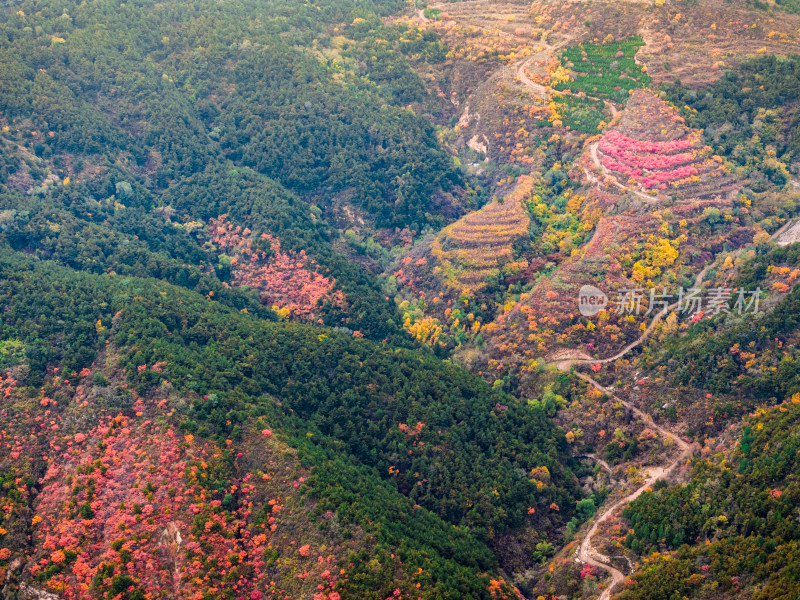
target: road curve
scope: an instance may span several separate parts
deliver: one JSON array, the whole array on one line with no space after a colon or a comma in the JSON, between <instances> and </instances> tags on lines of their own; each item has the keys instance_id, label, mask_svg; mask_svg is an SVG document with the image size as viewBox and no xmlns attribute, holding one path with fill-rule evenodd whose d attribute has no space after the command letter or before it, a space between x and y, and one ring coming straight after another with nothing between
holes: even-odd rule
<instances>
[{"instance_id":1,"label":"road curve","mask_svg":"<svg viewBox=\"0 0 800 600\"><path fill-rule=\"evenodd\" d=\"M525 70L527 66L535 57L535 55L522 61L517 64L517 75L519 80L525 85L530 88L537 94L547 100L548 94L548 88L542 84L537 83L530 79ZM595 98L587 95L586 98L594 100L601 100L607 109L611 112L612 120L619 115L619 111L614 103L604 99ZM549 88L550 92L555 95L571 96L579 98L582 96L570 92ZM542 43L543 49L557 50L560 46L553 46Z\"/></svg>"},{"instance_id":2,"label":"road curve","mask_svg":"<svg viewBox=\"0 0 800 600\"><path fill-rule=\"evenodd\" d=\"M670 474L691 455L691 446L675 434L655 423L652 417L628 401L620 398L589 375L576 371L574 374L614 400L620 403L651 428L657 431L663 438L671 440L680 449L680 453L675 460L665 467L649 467L647 477L642 485L632 492L620 499L596 518L582 540L577 553L578 560L606 571L612 576L612 584L604 590L598 600L609 600L614 589L625 580L625 575L612 565L609 557L599 554L594 548L591 541L603 521L611 516L617 511L637 498L658 480ZM572 356L559 358L549 364L557 366L561 371L566 371L579 364L596 363L606 364L620 359L647 339L657 324L667 313L676 308L677 303L673 303L660 311L638 338L614 355L603 359L594 359L587 357L580 351L567 351L566 354ZM700 287L708 270L713 262L702 269L695 278L694 287Z\"/></svg>"},{"instance_id":3,"label":"road curve","mask_svg":"<svg viewBox=\"0 0 800 600\"><path fill-rule=\"evenodd\" d=\"M607 364L618 360L635 348L642 344L651 334L658 322L671 311L677 308L678 303L676 302L663 308L652 320L646 329L638 338L610 357L599 359L592 358L580 351L573 351L571 356L565 356L549 361L549 364L554 365L561 371L569 371L573 366L583 364ZM714 263L710 263L699 272L694 281L693 288L699 288L702 284L704 277ZM569 350L566 354L570 354Z\"/></svg>"},{"instance_id":4,"label":"road curve","mask_svg":"<svg viewBox=\"0 0 800 600\"><path fill-rule=\"evenodd\" d=\"M596 518L582 540L577 553L577 558L582 562L608 572L612 577L613 583L603 591L598 600L609 600L614 589L625 580L625 575L611 564L610 558L597 552L592 545L592 539L603 521L611 516L617 511L637 498L655 483L659 479L665 477L673 471L691 455L691 448L683 439L655 423L651 417L629 402L618 397L590 376L576 371L575 375L610 397L619 402L663 437L672 440L680 450L679 454L667 467L648 467L646 480L635 490L617 501ZM594 359L579 351L567 352L571 356L551 362L564 372L576 365L594 363L606 364L616 361L641 344L649 337L656 325L665 315L676 307L677 302L662 309L654 318L641 336L614 355L603 359ZM517 63L517 76L520 82L546 101L549 94L569 95L577 96L573 93L548 88L530 79L526 72L526 65L535 58L531 57ZM597 143L590 147L591 158L601 172L605 171L597 155ZM618 117L619 111L613 103L607 100L602 100L614 119ZM651 202L653 198L619 184L620 188ZM695 281L695 288L701 284L710 264L700 272ZM611 467L599 458L591 456L610 473ZM421 20L426 21L423 10L418 10L417 15ZM600 183L586 171L589 182ZM556 50L555 46L548 46L552 50Z\"/></svg>"},{"instance_id":5,"label":"road curve","mask_svg":"<svg viewBox=\"0 0 800 600\"><path fill-rule=\"evenodd\" d=\"M592 525L585 535L578 550L577 556L580 561L604 570L611 574L613 581L612 585L605 589L598 600L608 600L616 586L625 581L625 575L620 571L610 564L610 558L600 554L593 548L591 540L604 520L612 516L617 510L635 500L658 480L668 475L673 471L691 455L691 446L678 436L655 423L650 415L645 413L629 402L615 395L590 376L576 371L575 375L585 381L624 406L662 436L671 440L679 447L681 451L678 457L666 467L648 467L648 475L643 484L631 493L625 496L616 502L595 519Z\"/></svg>"},{"instance_id":6,"label":"road curve","mask_svg":"<svg viewBox=\"0 0 800 600\"><path fill-rule=\"evenodd\" d=\"M590 155L596 168L605 175L613 179L613 184L618 188L623 191L632 193L638 197L650 203L656 202L657 198L646 194L646 193L636 190L619 182L617 178L612 174L608 170L601 162L598 155L598 150L599 142L596 142L590 145ZM592 183L596 183L596 178L590 177L588 171L584 171Z\"/></svg>"}]
</instances>

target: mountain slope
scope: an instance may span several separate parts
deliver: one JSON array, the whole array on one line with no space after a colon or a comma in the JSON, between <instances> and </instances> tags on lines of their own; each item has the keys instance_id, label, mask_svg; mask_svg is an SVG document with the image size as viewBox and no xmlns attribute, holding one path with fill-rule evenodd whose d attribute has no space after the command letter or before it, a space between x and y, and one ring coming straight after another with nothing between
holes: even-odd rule
<instances>
[{"instance_id":1,"label":"mountain slope","mask_svg":"<svg viewBox=\"0 0 800 600\"><path fill-rule=\"evenodd\" d=\"M389 348L328 330L263 321L192 292L153 280L83 273L5 252L2 268L3 310L2 337L16 348L6 369L11 410L22 427L44 417L73 437L97 437L107 418L134 419L137 444L148 445L145 417L171 427L224 449L220 475L239 488L262 468L233 450L256 447L264 424L299 449L316 501L362 528L378 527L377 541L387 550L407 545L417 534L443 556L453 556L452 538L434 543L433 523L451 523L482 542L464 542L455 574L482 597L489 586L474 577L497 563L485 545L496 532L511 532L534 523L547 530L569 516L571 500L577 491L563 466L567 446L562 433L552 426L541 409L515 403L457 367L411 351ZM26 494L18 511L35 511L46 498L40 486L54 456L48 451L38 459L39 443L21 445L4 466L8 478L18 470L17 461L27 464L32 495ZM410 546L406 562L438 573L420 593L453 593L461 586L451 583L434 554L428 567ZM415 515L434 521L415 532L391 528L390 505L413 530ZM545 485L526 478L523 474L537 467L550 473ZM376 580L364 574L379 589L387 589L406 576L384 580L385 574ZM6 563L33 548L19 539ZM85 398L99 398L106 411L78 402ZM363 512L349 500L354 492L362 496ZM112 379L117 390L108 401L105 387ZM12 519L3 529L18 532L19 522ZM100 535L96 543L112 544L108 535ZM548 507L554 503L565 507L563 513ZM45 323L36 318L45 313L52 317ZM36 400L30 413L26 397ZM537 511L529 511L533 498Z\"/></svg>"}]
</instances>

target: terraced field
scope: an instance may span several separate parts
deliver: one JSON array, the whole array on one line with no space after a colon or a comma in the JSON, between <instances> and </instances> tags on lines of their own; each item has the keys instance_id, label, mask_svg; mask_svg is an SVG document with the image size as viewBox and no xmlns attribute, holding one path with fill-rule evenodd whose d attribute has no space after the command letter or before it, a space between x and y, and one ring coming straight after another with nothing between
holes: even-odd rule
<instances>
[{"instance_id":1,"label":"terraced field","mask_svg":"<svg viewBox=\"0 0 800 600\"><path fill-rule=\"evenodd\" d=\"M632 284L626 279L619 261L615 257L615 253L622 248L640 232L654 229L651 221L643 217L615 216L602 218L598 224L592 240L576 255L566 260L552 276L540 280L529 293L521 295L520 306L526 305L532 308L527 314L526 319L552 327L556 327L559 321L566 321L577 315L578 290L584 285L593 285L607 291L624 288Z\"/></svg>"},{"instance_id":2,"label":"terraced field","mask_svg":"<svg viewBox=\"0 0 800 600\"><path fill-rule=\"evenodd\" d=\"M706 198L729 195L735 189L735 179L725 171L722 157L712 155L711 148L703 144L700 132L688 128L681 117L674 108L647 90L635 90L618 127L609 131L597 145L597 155L603 170L623 184L635 184L647 190L681 198Z\"/></svg>"},{"instance_id":3,"label":"terraced field","mask_svg":"<svg viewBox=\"0 0 800 600\"><path fill-rule=\"evenodd\" d=\"M670 271L675 274L687 269L695 275L706 264L701 256L716 243L699 233L705 210L710 207L731 210L735 203L731 198L678 203L669 206L670 221L675 224L682 223L687 235L673 264L648 274L655 283L651 285L637 276L636 262L645 266L656 263L647 247L653 248L658 237L663 235L663 214L647 205L615 214L608 214L600 219L591 240L576 252L565 258L547 275L538 277L530 290L521 294L517 302L508 303L492 323L487 323L481 330L487 345L488 367L526 368L526 364L560 348L582 345L589 351L600 346L617 351L635 339L642 332L641 327L652 318L646 315L648 302L643 300L641 314L630 316L617 310L620 291L625 289L669 286L670 276L660 277ZM605 292L613 306L604 316L590 324L579 316L578 292L585 285L592 285ZM591 205L597 199L608 213L614 212L605 201L615 197L594 187L586 204Z\"/></svg>"},{"instance_id":4,"label":"terraced field","mask_svg":"<svg viewBox=\"0 0 800 600\"><path fill-rule=\"evenodd\" d=\"M632 37L627 40L602 44L584 43L564 50L561 55L561 64L571 72L571 80L557 83L554 87L558 90L569 90L575 93L584 92L590 97L607 99L624 104L627 100L631 90L647 86L651 80L643 67L636 63L635 54L645 44L640 37Z\"/></svg>"},{"instance_id":5,"label":"terraced field","mask_svg":"<svg viewBox=\"0 0 800 600\"><path fill-rule=\"evenodd\" d=\"M561 120L563 125L574 131L595 134L604 126L606 117L604 113L604 103L600 100L558 94L552 96L551 101L557 116Z\"/></svg>"},{"instance_id":6,"label":"terraced field","mask_svg":"<svg viewBox=\"0 0 800 600\"><path fill-rule=\"evenodd\" d=\"M513 260L513 243L521 237L528 234L530 219L524 203L533 191L534 179L529 176L520 176L516 188L502 199L493 201L478 211L469 214L444 229L432 243L431 250L440 268L445 282L449 287L458 289L465 293L475 292L484 286L487 278L498 273L502 267Z\"/></svg>"},{"instance_id":7,"label":"terraced field","mask_svg":"<svg viewBox=\"0 0 800 600\"><path fill-rule=\"evenodd\" d=\"M671 1L656 7L652 0L594 0L590 2L541 0L505 2L494 0L472 0L464 2L436 2L431 4L442 10L442 29L455 26L490 32L490 39L506 38L496 43L503 45L526 39L535 45L540 40L556 46L572 45L581 41L599 44L610 35L616 40L623 40L632 35L639 35L646 44L637 55L638 64L647 65L647 74L652 77L656 85L677 80L699 84L711 82L723 75L726 68L734 67L749 56L760 54L787 54L800 52L800 15L781 13L779 18L768 11L755 10L744 1L710 0L690 3Z\"/></svg>"}]
</instances>

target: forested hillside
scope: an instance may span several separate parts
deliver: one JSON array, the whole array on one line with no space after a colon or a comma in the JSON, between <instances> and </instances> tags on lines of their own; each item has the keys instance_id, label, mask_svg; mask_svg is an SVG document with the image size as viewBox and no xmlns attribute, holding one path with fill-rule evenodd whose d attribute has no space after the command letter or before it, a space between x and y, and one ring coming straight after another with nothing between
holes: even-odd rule
<instances>
[{"instance_id":1,"label":"forested hillside","mask_svg":"<svg viewBox=\"0 0 800 600\"><path fill-rule=\"evenodd\" d=\"M791 176L785 165L796 165L800 159L800 114L797 99L800 92L800 57L794 56L787 60L780 60L773 56L750 60L740 70L729 72L707 91L698 91L678 85L668 88L668 97L679 106L683 106L685 114L693 125L703 128L716 145L721 154L729 157L749 175L754 188L760 192L768 188L769 182L781 186L787 185Z\"/></svg>"},{"instance_id":2,"label":"forested hillside","mask_svg":"<svg viewBox=\"0 0 800 600\"><path fill-rule=\"evenodd\" d=\"M336 598L485 598L514 591L501 580L495 545L501 534L530 549L563 526L580 491L567 463L567 442L540 406L520 404L469 373L418 348L402 331L400 317L377 278L340 252L339 233L327 224L334 209L355 212L377 230L415 232L456 218L472 200L430 123L405 105L428 94L407 61L443 60L437 37L384 26L381 19L400 5L339 1L322 6L240 2L223 7L213 3L25 3L3 10L0 36L2 148L0 221L3 377L0 546L0 589L6 598L24 594L32 586L70 598L152 598L171 590L182 597L263 597L274 594ZM353 47L330 35L344 22Z\"/></svg>"},{"instance_id":3,"label":"forested hillside","mask_svg":"<svg viewBox=\"0 0 800 600\"><path fill-rule=\"evenodd\" d=\"M798 497L798 450L797 427L799 396L795 396L774 409L760 411L746 420L740 443L728 459L719 454L697 461L687 485L660 488L644 495L625 510L632 527L624 542L639 553L653 552L631 590L620 594L621 599L641 599L682 597L697 598L790 598L800 593L797 581L797 561L800 538L796 516ZM659 555L660 550L676 553Z\"/></svg>"},{"instance_id":4,"label":"forested hillside","mask_svg":"<svg viewBox=\"0 0 800 600\"><path fill-rule=\"evenodd\" d=\"M221 10L211 3L191 5L139 3L126 5L53 3L45 7L23 5L3 12L1 62L6 76L0 100L3 114L1 182L9 192L3 226L30 227L28 199L13 193L17 190L93 223L89 230L103 236L138 236L153 252L168 253L164 238L181 239L173 248L185 253L195 246L186 234L228 212L240 226L278 236L286 249L305 252L331 274L347 300L347 326L380 340L396 332L394 310L367 275L330 249L331 233L320 218L335 196L361 212L376 226L420 228L458 214L459 175L437 143L429 123L403 107L353 65L335 60L321 61L307 45L309 34L329 43L328 24L368 19L373 28L382 28L376 16L396 7L339 2L323 10L242 3ZM87 257L96 250L95 242L65 242L72 228L49 234ZM197 252L178 259L197 267L216 266L217 257ZM342 326L342 311L324 311L329 324ZM36 239L25 239L40 252L55 252L50 241L39 248ZM101 233L97 226L112 228L113 234ZM121 219L137 226L120 226Z\"/></svg>"},{"instance_id":5,"label":"forested hillside","mask_svg":"<svg viewBox=\"0 0 800 600\"><path fill-rule=\"evenodd\" d=\"M0 599L481 600L737 599L784 600L798 594L797 460L800 195L800 20L794 0L439 2L392 0L188 0L25 0L0 6ZM747 315L723 303L757 288L760 303ZM590 316L579 302L590 286L607 303ZM685 299L692 289L704 296L702 309L691 313Z\"/></svg>"},{"instance_id":6,"label":"forested hillside","mask_svg":"<svg viewBox=\"0 0 800 600\"><path fill-rule=\"evenodd\" d=\"M160 191L227 158L272 178L298 193L319 195L321 201L345 190L382 225L425 224L442 212L430 199L451 189L459 177L437 145L429 123L394 103L380 88L336 60L321 62L308 47L313 37L323 52L327 24L372 19L386 8L365 3L335 2L326 11L242 2L222 10L212 3L173 4L137 3L119 7L101 2L89 4L54 3L43 8L21 4L16 12L7 11L3 24L5 43L3 62L8 76L1 103L14 141L30 141L37 156L47 159L58 156L57 168L74 172L78 178L86 169L119 166L138 174L153 190ZM17 129L28 118L31 126Z\"/></svg>"},{"instance_id":7,"label":"forested hillside","mask_svg":"<svg viewBox=\"0 0 800 600\"><path fill-rule=\"evenodd\" d=\"M151 405L167 390L181 397L181 414L168 413L164 423L233 449L253 442L245 433L266 424L300 450L299 458L310 472L309 492L319 503L318 511L341 511L340 518L370 530L374 525L382 548L409 544L408 563L433 570L429 593L453 594L456 588L442 560L454 560L474 594L486 592L475 571L497 568L485 545L494 534L522 527L527 520L556 523L567 516L576 491L568 473L561 466L567 449L564 435L548 422L543 409L517 404L459 368L412 351L396 350L328 330L268 322L156 280L88 274L16 257L4 251L2 289L4 299L3 337L13 371L6 395L7 414L22 414L25 405L42 394L53 397L42 404L50 418L63 419L70 435L86 436L84 428L69 423L68 406L84 394L105 397L113 380L124 395L100 414L139 416L138 404ZM423 535L415 550L408 530L396 531L391 511L412 511L402 518L412 530L417 509L433 522L457 525L474 538L452 555L449 538L440 540L428 524L412 535ZM253 474L230 454L217 475L232 484L248 480ZM32 487L47 469L49 458L27 462ZM394 585L385 575L357 587L360 595ZM550 474L545 487L520 475L536 467ZM17 473L20 457L11 457L3 464ZM24 539L9 548L14 552L27 550ZM563 515L548 507L554 502L566 508ZM532 517L531 502L545 514ZM397 498L386 507L382 494ZM361 502L345 501L357 492ZM386 489L376 496L364 491ZM34 449L22 445L22 455ZM13 523L15 510L6 519Z\"/></svg>"}]
</instances>

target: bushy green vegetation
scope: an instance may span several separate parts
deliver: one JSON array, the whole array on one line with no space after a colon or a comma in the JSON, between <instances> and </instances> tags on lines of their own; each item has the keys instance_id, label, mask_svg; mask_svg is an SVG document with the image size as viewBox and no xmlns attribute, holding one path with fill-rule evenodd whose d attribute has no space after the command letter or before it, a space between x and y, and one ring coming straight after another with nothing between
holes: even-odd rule
<instances>
[{"instance_id":1,"label":"bushy green vegetation","mask_svg":"<svg viewBox=\"0 0 800 600\"><path fill-rule=\"evenodd\" d=\"M447 55L447 47L439 40L439 34L433 29L420 30L401 23L392 27L386 27L378 18L372 21L356 20L346 32L359 43L350 45L343 50L343 56L358 61L360 73L388 93L399 103L404 104L423 101L427 96L427 92L421 79L411 67L410 61L437 64L443 62Z\"/></svg>"},{"instance_id":2,"label":"bushy green vegetation","mask_svg":"<svg viewBox=\"0 0 800 600\"><path fill-rule=\"evenodd\" d=\"M3 223L0 238L14 249L47 260L53 260L77 270L101 274L110 270L121 275L156 278L206 294L212 292L216 299L233 307L250 311L264 318L274 318L266 307L262 307L255 296L244 290L223 285L219 278L207 272L207 266L216 262L217 254L200 245L195 237L148 209L146 191L143 198L125 198L128 205L123 208L115 206L114 186L109 182L110 187L85 185L60 186L47 195L37 194L29 197L9 190L3 196Z\"/></svg>"},{"instance_id":3,"label":"bushy green vegetation","mask_svg":"<svg viewBox=\"0 0 800 600\"><path fill-rule=\"evenodd\" d=\"M800 94L800 57L794 56L782 59L771 56L753 59L741 65L737 70L728 72L709 89L704 91L690 89L679 83L666 88L667 97L683 110L684 115L692 126L703 128L714 146L716 151L744 169L756 191L763 191L773 184L784 186L790 182L789 166L798 160L800 153L800 114L796 100Z\"/></svg>"},{"instance_id":4,"label":"bushy green vegetation","mask_svg":"<svg viewBox=\"0 0 800 600\"><path fill-rule=\"evenodd\" d=\"M604 120L604 105L602 101L588 98L577 98L573 96L554 95L552 101L556 106L563 125L575 131L596 134Z\"/></svg>"},{"instance_id":5,"label":"bushy green vegetation","mask_svg":"<svg viewBox=\"0 0 800 600\"><path fill-rule=\"evenodd\" d=\"M771 10L776 7L786 12L796 14L800 14L800 2L797 0L774 0L774 2L768 2L761 0L747 0L747 3L757 8L765 10Z\"/></svg>"},{"instance_id":6,"label":"bushy green vegetation","mask_svg":"<svg viewBox=\"0 0 800 600\"><path fill-rule=\"evenodd\" d=\"M325 306L320 310L326 323L333 326L345 325L377 340L390 339L397 344L407 344L399 327L400 319L393 304L386 300L375 278L358 268L333 249L330 242L335 234L294 195L275 182L246 168L235 168L229 165L227 170L220 167L189 177L167 190L159 199L163 207L155 207L152 195L143 187L134 187L130 193L122 191L129 182L116 172L103 182L89 182L56 187L45 193L26 196L10 190L4 196L3 224L0 237L16 249L81 270L96 273L111 271L123 275L158 278L206 294L231 306L268 318L271 310L260 306L256 292L228 286L230 274L219 261L220 250L209 245L205 224L216 215L230 213L232 219L255 230L276 233L287 248L306 251L333 274L348 299L347 307Z\"/></svg>"},{"instance_id":7,"label":"bushy green vegetation","mask_svg":"<svg viewBox=\"0 0 800 600\"><path fill-rule=\"evenodd\" d=\"M326 67L315 58L305 57L292 50L275 47L268 52L246 53L228 77L236 92L219 105L220 114L209 120L209 127L219 127L222 150L232 159L280 181L291 189L307 194L323 189L333 193L354 190L354 202L372 214L380 226L414 225L416 230L435 219L436 208L430 202L441 189L449 189L460 179L446 153L438 148L433 126L410 111L386 104L386 98L368 87L360 89L348 85L338 86ZM416 98L412 87L407 98L401 93L401 102Z\"/></svg>"},{"instance_id":8,"label":"bushy green vegetation","mask_svg":"<svg viewBox=\"0 0 800 600\"><path fill-rule=\"evenodd\" d=\"M117 7L101 0L93 3L55 2L46 6L24 4L0 11L0 67L8 76L0 94L3 129L0 135L0 230L13 247L83 270L156 277L225 299L242 296L235 305L252 311L255 294L223 289L214 276L224 282L230 277L213 248L204 245L202 225L226 212L243 226L278 237L285 249L307 252L346 297L346 310L330 304L319 308L325 324L358 330L373 339L403 344L397 311L374 277L331 248L338 234L324 223L331 199L346 197L375 226L410 226L414 231L456 215L460 209L443 202L460 178L426 120L401 107L392 90L382 88L379 79L425 94L407 61L442 59L439 38L415 30L384 26L379 18L401 7L398 3L342 0L320 7L298 4L239 2L222 10L204 0L183 5L136 2ZM362 73L357 61L324 59L325 52L336 52L330 34L334 24L347 23L347 53L358 57L384 40L399 51L382 53L392 65L374 65Z\"/></svg>"},{"instance_id":9,"label":"bushy green vegetation","mask_svg":"<svg viewBox=\"0 0 800 600\"><path fill-rule=\"evenodd\" d=\"M800 412L800 402L790 401L749 420L744 428L739 446L730 461L719 458L697 460L689 484L662 488L643 495L624 510L634 529L626 538L626 545L638 551L678 549L677 556L669 560L654 560L635 576L637 583L622 594L626 600L677 597L704 598L716 592L727 597L757 598L761 600L794 597L800 594L797 575L797 558L800 554L800 529L796 517L796 508L800 499L799 465L800 441L796 425Z\"/></svg>"},{"instance_id":10,"label":"bushy green vegetation","mask_svg":"<svg viewBox=\"0 0 800 600\"><path fill-rule=\"evenodd\" d=\"M561 56L562 65L575 73L573 80L556 84L554 88L562 90L568 89L575 93L584 92L591 97L612 100L624 104L631 89L648 86L651 80L641 66L637 65L634 58L638 49L645 44L640 37L632 37L626 40L618 42L611 41L599 44L587 43L565 49Z\"/></svg>"},{"instance_id":11,"label":"bushy green vegetation","mask_svg":"<svg viewBox=\"0 0 800 600\"><path fill-rule=\"evenodd\" d=\"M540 543L573 519L580 490L567 464L568 445L543 408L519 402L416 344L402 332L397 310L373 276L334 249L345 246L325 218L344 204L374 227L420 229L458 217L461 175L439 143L433 125L406 106L426 101L426 91L410 64L443 61L446 51L435 33L381 22L402 3L341 0L320 5L242 0L222 7L206 0L177 3L48 0L46 4L27 2L0 10L0 70L7 74L0 95L0 366L15 373L3 382L23 407L38 392L54 394L60 416L64 381L83 379L86 390L122 390L107 405L133 416L129 386L150 400L167 384L180 399L181 411L162 417L200 443L247 444L255 423L267 424L312 474L300 490L315 500L321 530L333 511L342 525L367 532L374 555L348 556L348 576L338 589L344 598L386 599L399 586L420 581L423 599L489 598L489 581L500 569L492 548L498 538L535 526ZM279 245L288 261L300 256L333 285L342 303L321 300L303 326L279 316L257 290L234 286L233 258L208 224L224 215L234 234L268 255ZM213 472L224 512L238 503L226 489L245 474L228 451ZM134 587L130 580L103 566L95 583L100 595ZM26 528L13 526L14 552L27 552ZM25 467L33 482L45 472L40 459ZM35 500L18 495L14 504L34 511ZM17 466L0 474L2 482L18 479ZM548 474L545 483L530 478L533 468ZM12 523L31 522L31 515L20 513ZM61 567L44 570L45 580Z\"/></svg>"}]
</instances>

